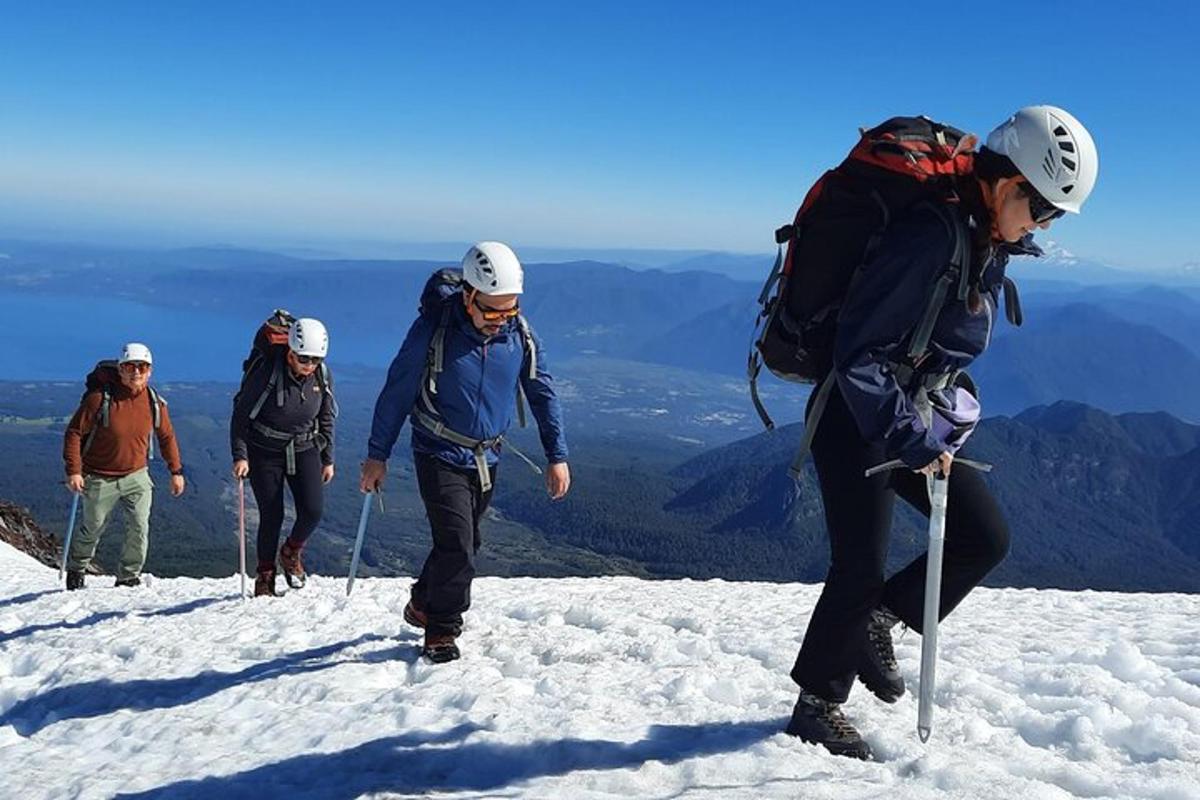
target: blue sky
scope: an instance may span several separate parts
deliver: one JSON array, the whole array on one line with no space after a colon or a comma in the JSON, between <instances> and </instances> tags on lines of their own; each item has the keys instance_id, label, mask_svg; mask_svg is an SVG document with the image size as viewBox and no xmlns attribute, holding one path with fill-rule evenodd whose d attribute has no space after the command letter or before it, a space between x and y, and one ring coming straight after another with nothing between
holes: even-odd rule
<instances>
[{"instance_id":1,"label":"blue sky","mask_svg":"<svg viewBox=\"0 0 1200 800\"><path fill-rule=\"evenodd\" d=\"M1048 102L1064 106L1089 126L1101 150L1100 182L1083 215L1057 224L1052 237L1079 254L1134 268L1166 268L1200 260L1200 200L1193 184L1200 167L1200 59L1193 41L1200 17L1193 4L1020 3L918 6L785 3L218 3L0 3L0 235L145 236L183 242L457 241L493 237L528 246L769 250L773 227L790 217L811 181L852 146L857 128L896 114L925 113L982 135L1022 104Z\"/></svg>"}]
</instances>

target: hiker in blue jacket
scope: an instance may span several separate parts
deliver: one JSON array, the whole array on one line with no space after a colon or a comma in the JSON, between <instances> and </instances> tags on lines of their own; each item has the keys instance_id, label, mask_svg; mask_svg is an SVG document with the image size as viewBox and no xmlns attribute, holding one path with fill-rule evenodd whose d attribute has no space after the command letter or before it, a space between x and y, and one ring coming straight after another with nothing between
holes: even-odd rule
<instances>
[{"instance_id":1,"label":"hiker in blue jacket","mask_svg":"<svg viewBox=\"0 0 1200 800\"><path fill-rule=\"evenodd\" d=\"M869 759L872 750L840 710L857 677L881 700L894 703L905 691L892 646L891 629L899 622L921 631L926 559L922 556L885 581L884 569L895 496L927 515L931 512L925 477L940 472L950 480L940 612L944 618L1006 555L1010 536L1000 508L977 471L961 468L951 471L954 455L978 420L980 405L963 370L988 347L1003 290L1008 311L1013 312L1004 270L1010 253L1038 253L1029 236L1065 213L1077 213L1094 185L1098 166L1096 148L1088 131L1071 114L1051 106L1025 107L991 133L974 160L973 174L953 203L922 204L888 225L877 248L855 276L838 314L829 392L814 392L810 405L819 411L811 448L822 495L831 550L831 566L791 674L801 691L787 732L839 754ZM955 243L966 241L970 247L962 294L952 290L939 297L934 289L954 259ZM865 476L866 469L898 457L909 468ZM918 357L911 357L913 342L926 319L933 325Z\"/></svg>"},{"instance_id":2,"label":"hiker in blue jacket","mask_svg":"<svg viewBox=\"0 0 1200 800\"><path fill-rule=\"evenodd\" d=\"M523 419L525 398L538 426L547 466L544 476L548 493L554 501L565 496L571 484L561 407L545 364L541 343L520 312L518 301L523 291L523 268L512 250L500 242L482 242L472 247L463 259L461 273L446 269L432 275L421 298L421 310L391 365L377 402L360 483L362 492L379 491L386 472L386 463L406 419L412 422L412 448L418 484L432 530L433 546L404 610L404 620L425 631L423 654L436 664L460 658L457 642L470 601L470 589L480 542L480 521L490 501L501 449L506 448L524 458L504 437L516 409Z\"/></svg>"}]
</instances>

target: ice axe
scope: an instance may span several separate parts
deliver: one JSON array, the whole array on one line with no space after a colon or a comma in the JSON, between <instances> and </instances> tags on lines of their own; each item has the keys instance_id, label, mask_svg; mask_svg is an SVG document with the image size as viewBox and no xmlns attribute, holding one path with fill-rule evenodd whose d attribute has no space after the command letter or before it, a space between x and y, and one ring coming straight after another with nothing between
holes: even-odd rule
<instances>
[{"instance_id":1,"label":"ice axe","mask_svg":"<svg viewBox=\"0 0 1200 800\"><path fill-rule=\"evenodd\" d=\"M80 500L80 494L73 491L73 498L69 515L69 519L68 526L64 540L62 555L60 566L59 580L60 584L64 580L70 548L73 531Z\"/></svg>"},{"instance_id":2,"label":"ice axe","mask_svg":"<svg viewBox=\"0 0 1200 800\"><path fill-rule=\"evenodd\" d=\"M932 732L933 697L936 682L936 669L942 568L944 551L946 514L948 498L948 476L939 472L928 477L927 483L931 504L924 599L917 731L922 742L927 742ZM902 460L893 460L866 470L867 477L889 470L906 467ZM985 472L991 472L992 464L964 459L955 459L953 463Z\"/></svg>"},{"instance_id":3,"label":"ice axe","mask_svg":"<svg viewBox=\"0 0 1200 800\"><path fill-rule=\"evenodd\" d=\"M381 513L383 509L382 492L369 492L364 494L350 568L346 591L348 597L351 593L357 574L361 550L371 506L372 497L377 495Z\"/></svg>"}]
</instances>

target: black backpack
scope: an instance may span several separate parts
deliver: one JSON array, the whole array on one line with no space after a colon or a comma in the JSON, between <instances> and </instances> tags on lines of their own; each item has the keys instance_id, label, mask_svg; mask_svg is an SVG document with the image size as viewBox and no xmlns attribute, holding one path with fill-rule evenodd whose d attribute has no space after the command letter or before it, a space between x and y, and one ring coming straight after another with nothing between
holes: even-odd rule
<instances>
[{"instance_id":1,"label":"black backpack","mask_svg":"<svg viewBox=\"0 0 1200 800\"><path fill-rule=\"evenodd\" d=\"M908 355L914 364L924 353L939 309L949 289L956 287L959 297L966 299L971 244L964 224L946 205L958 201L960 181L973 180L975 137L923 117L896 117L861 133L860 140L840 166L826 172L809 190L792 223L775 231L780 252L759 297L760 308L748 368L752 400L766 428L775 427L758 396L757 379L763 365L784 380L821 385L831 373L838 312L857 269L869 260L891 220L922 203L929 203L943 218L956 243L948 275L933 296L920 325L911 337Z\"/></svg>"},{"instance_id":2,"label":"black backpack","mask_svg":"<svg viewBox=\"0 0 1200 800\"><path fill-rule=\"evenodd\" d=\"M81 454L86 454L92 445L97 430L101 427L109 427L113 387L120 385L119 364L117 360L108 359L99 361L85 379L85 390L81 396L81 404L94 392L101 392L102 398L95 422L82 447ZM161 423L161 407L164 401L153 387L147 386L146 392L150 404L154 430L159 430ZM149 438L148 451L148 458L153 460L153 432Z\"/></svg>"}]
</instances>

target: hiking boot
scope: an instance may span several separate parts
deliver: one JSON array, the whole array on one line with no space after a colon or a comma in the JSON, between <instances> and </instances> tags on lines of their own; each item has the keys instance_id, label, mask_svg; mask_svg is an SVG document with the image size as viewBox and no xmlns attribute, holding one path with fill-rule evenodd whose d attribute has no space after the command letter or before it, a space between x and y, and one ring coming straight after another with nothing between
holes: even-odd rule
<instances>
[{"instance_id":1,"label":"hiking boot","mask_svg":"<svg viewBox=\"0 0 1200 800\"><path fill-rule=\"evenodd\" d=\"M456 644L456 637L449 635L431 635L427 633L425 637L422 655L432 663L439 664L459 659L461 654Z\"/></svg>"},{"instance_id":2,"label":"hiking boot","mask_svg":"<svg viewBox=\"0 0 1200 800\"><path fill-rule=\"evenodd\" d=\"M115 582L115 587L135 587L141 585L140 576L131 576L133 577L121 578L117 578Z\"/></svg>"},{"instance_id":3,"label":"hiking boot","mask_svg":"<svg viewBox=\"0 0 1200 800\"><path fill-rule=\"evenodd\" d=\"M264 569L258 571L255 582L254 596L278 596L276 589L276 574L274 569Z\"/></svg>"},{"instance_id":4,"label":"hiking boot","mask_svg":"<svg viewBox=\"0 0 1200 800\"><path fill-rule=\"evenodd\" d=\"M425 629L428 621L426 613L415 606L411 599L403 609L403 617L406 622L416 628Z\"/></svg>"},{"instance_id":5,"label":"hiking boot","mask_svg":"<svg viewBox=\"0 0 1200 800\"><path fill-rule=\"evenodd\" d=\"M801 692L785 732L809 743L822 745L834 755L846 756L870 761L873 754L869 746L840 710L840 705L827 701L806 692Z\"/></svg>"},{"instance_id":6,"label":"hiking boot","mask_svg":"<svg viewBox=\"0 0 1200 800\"><path fill-rule=\"evenodd\" d=\"M286 540L279 552L279 563L289 587L296 589L302 588L306 582L306 575L301 560L302 547L294 547L289 540Z\"/></svg>"},{"instance_id":7,"label":"hiking boot","mask_svg":"<svg viewBox=\"0 0 1200 800\"><path fill-rule=\"evenodd\" d=\"M886 608L881 607L873 610L869 618L864 646L859 668L858 677L867 688L881 700L887 703L895 703L905 692L905 683L899 671L894 651L891 630L900 620Z\"/></svg>"},{"instance_id":8,"label":"hiking boot","mask_svg":"<svg viewBox=\"0 0 1200 800\"><path fill-rule=\"evenodd\" d=\"M85 573L82 571L68 571L66 574L66 590L77 590L85 587Z\"/></svg>"}]
</instances>

